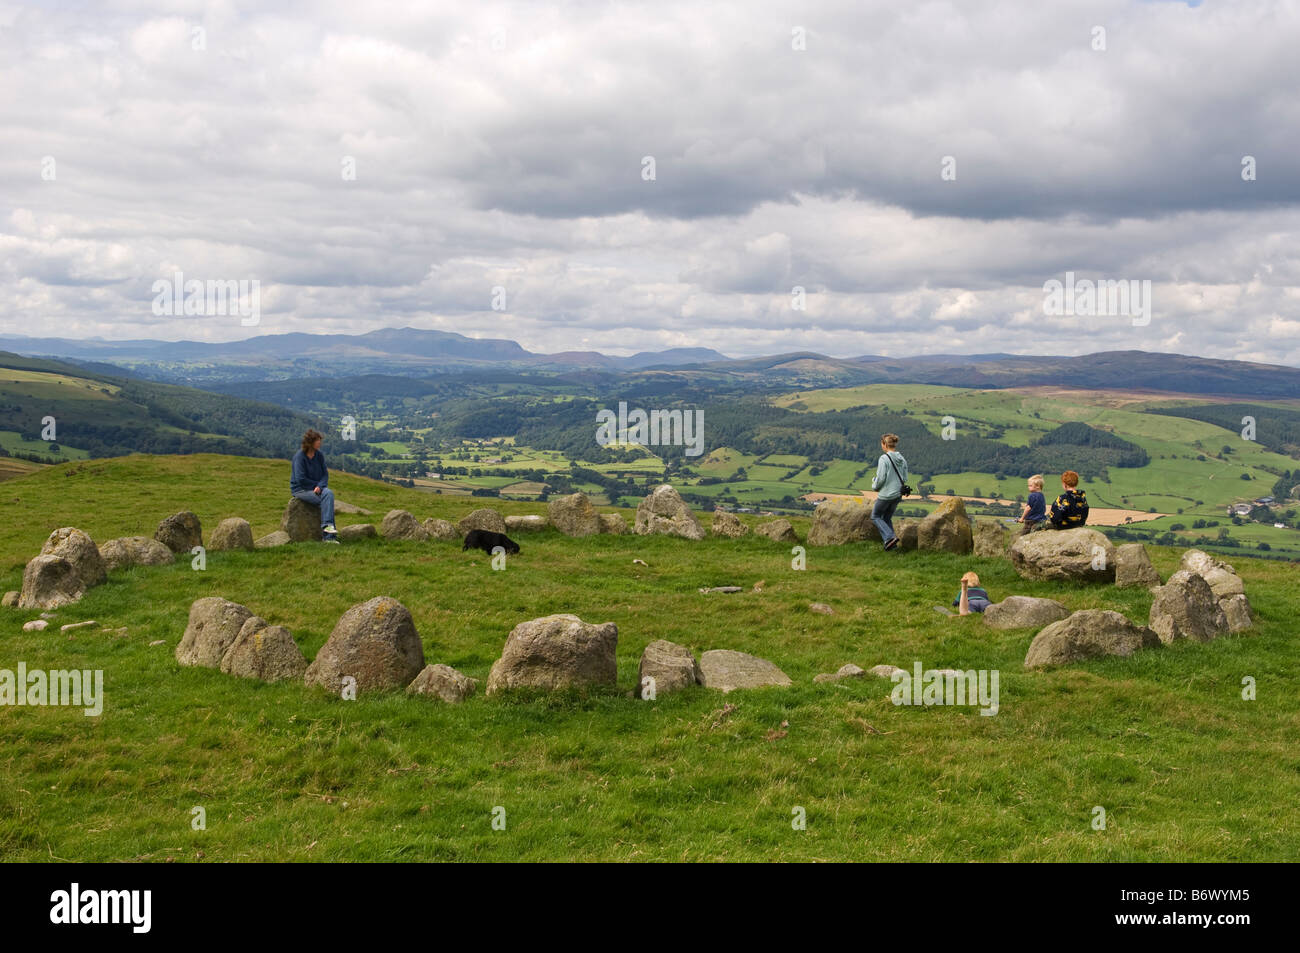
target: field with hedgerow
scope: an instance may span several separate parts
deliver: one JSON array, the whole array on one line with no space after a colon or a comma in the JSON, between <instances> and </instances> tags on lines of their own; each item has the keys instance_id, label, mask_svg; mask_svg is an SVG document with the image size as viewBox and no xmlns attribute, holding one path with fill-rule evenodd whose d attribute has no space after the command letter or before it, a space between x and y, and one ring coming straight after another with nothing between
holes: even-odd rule
<instances>
[{"instance_id":1,"label":"field with hedgerow","mask_svg":"<svg viewBox=\"0 0 1300 953\"><path fill-rule=\"evenodd\" d=\"M952 601L962 572L974 568L995 601L1011 593L1053 597L1072 609L1109 607L1145 624L1152 597L1146 590L1022 581L1007 561L926 552L885 553L872 543L808 549L806 570L793 570L791 547L761 538L565 537L551 529L517 535L523 551L494 572L486 555L451 544L370 540L348 545L302 544L250 552L210 552L202 572L182 558L173 565L116 572L77 603L55 611L46 632L22 632L40 610L0 609L0 668L103 670L104 713L88 718L77 708L0 706L0 859L37 861L428 860L1294 860L1300 857L1300 675L1296 662L1300 593L1294 564L1233 557L1257 616L1254 629L1204 644L1185 643L1039 672L1022 668L1034 630L993 631L977 616L953 619L934 610ZM61 464L0 483L0 591L20 588L23 567L54 528L75 525L96 539L152 534L161 518L188 508L209 532L224 516L246 517L256 537L276 529L287 498L288 463L236 456L138 456ZM392 693L343 700L297 682L265 684L177 664L173 655L195 598L221 595L288 629L310 660L348 607L387 594L410 609L427 656L481 680L479 693L460 706ZM513 625L561 611L619 626L617 691L484 697L481 686ZM703 650L730 647L772 660L795 685L723 694L701 687L643 702L631 697L642 647L661 638ZM986 718L974 707L902 707L890 702L891 683L873 676L815 685L812 677L850 663L1000 671L999 713ZM337 473L330 480L340 499L372 511L337 521L378 523L391 507L455 520L481 504L509 513L544 513L544 504L438 496ZM1177 567L1181 549L1148 548L1162 577ZM743 592L700 594L700 588L735 585ZM63 633L58 626L86 620L98 625ZM1094 830L1095 807L1106 809L1106 829ZM193 829L194 807L204 811L207 829ZM832 606L831 616L808 611L814 601Z\"/></svg>"}]
</instances>

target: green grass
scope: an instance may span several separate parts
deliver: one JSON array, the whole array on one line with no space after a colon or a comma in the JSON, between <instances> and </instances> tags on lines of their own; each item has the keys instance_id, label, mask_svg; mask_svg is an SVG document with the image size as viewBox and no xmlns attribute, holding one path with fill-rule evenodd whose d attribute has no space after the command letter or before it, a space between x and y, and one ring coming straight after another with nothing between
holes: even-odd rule
<instances>
[{"instance_id":1,"label":"green grass","mask_svg":"<svg viewBox=\"0 0 1300 953\"><path fill-rule=\"evenodd\" d=\"M1292 566L1234 557L1260 619L1250 634L1029 674L1021 665L1033 631L993 632L978 619L941 617L931 607L952 599L960 572L975 567L995 599L1011 593L1054 596L1072 608L1109 607L1145 621L1148 592L1020 581L1008 562L928 553L886 554L867 544L809 549L807 571L792 571L790 547L760 539L688 541L630 536L570 539L549 531L520 536L522 551L503 573L455 545L371 541L337 548L308 544L250 553L209 553L206 572L177 565L121 572L57 615L47 633L21 633L34 611L2 609L3 667L103 669L107 702L99 719L69 709L0 707L0 859L9 860L399 860L1293 860L1300 855L1300 691L1293 621L1300 611ZM619 624L618 691L472 700L454 707L391 693L346 702L296 684L265 685L177 665L172 657L194 598L221 594L290 629L310 659L348 606L385 593L411 609L429 662L444 662L483 680L515 623L558 611ZM259 535L276 527L286 498L287 463L227 457L129 457L53 467L0 486L8 530L0 539L0 588L18 588L22 566L54 527L77 524L98 539L151 532L160 517L191 507L209 531L222 516L244 515ZM629 698L643 646L661 637L702 649L730 647L772 659L792 677L795 687L721 694L700 688L647 703ZM812 676L847 663L913 665L1000 670L1001 713L983 718L972 708L895 708L884 679L813 685ZM454 519L483 504L507 513L541 512L540 505L436 497L337 473L330 480L340 498L375 511L339 522L378 521L390 506ZM90 618L128 633L57 632L58 624ZM1162 574L1176 566L1177 550L1151 549ZM699 586L743 585L737 595L700 595ZM1240 699L1245 675L1258 679L1258 701ZM191 830L191 807L206 808L207 831ZM1107 808L1107 830L1090 829L1093 806ZM807 809L807 830L791 829L793 808ZM831 603L835 616L808 613L810 601ZM506 808L506 830L491 827L495 806Z\"/></svg>"}]
</instances>

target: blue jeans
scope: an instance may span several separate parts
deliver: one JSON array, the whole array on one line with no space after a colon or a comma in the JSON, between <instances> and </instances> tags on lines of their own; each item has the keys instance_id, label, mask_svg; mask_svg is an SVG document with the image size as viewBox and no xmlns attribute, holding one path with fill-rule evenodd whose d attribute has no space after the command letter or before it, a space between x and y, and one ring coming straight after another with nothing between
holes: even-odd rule
<instances>
[{"instance_id":1,"label":"blue jeans","mask_svg":"<svg viewBox=\"0 0 1300 953\"><path fill-rule=\"evenodd\" d=\"M879 530L883 543L887 544L896 536L892 524L892 518L895 511L901 501L901 497L888 500L877 498L873 506L871 518Z\"/></svg>"},{"instance_id":2,"label":"blue jeans","mask_svg":"<svg viewBox=\"0 0 1300 953\"><path fill-rule=\"evenodd\" d=\"M333 524L334 520L334 496L330 488L323 487L319 496L311 491L293 491L293 496L297 499L314 506L319 506L321 511L321 527Z\"/></svg>"}]
</instances>

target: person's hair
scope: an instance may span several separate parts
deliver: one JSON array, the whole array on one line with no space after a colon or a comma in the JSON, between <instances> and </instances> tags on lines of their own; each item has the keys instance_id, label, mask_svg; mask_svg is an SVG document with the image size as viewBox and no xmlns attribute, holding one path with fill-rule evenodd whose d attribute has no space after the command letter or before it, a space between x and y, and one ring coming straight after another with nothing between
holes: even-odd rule
<instances>
[{"instance_id":1,"label":"person's hair","mask_svg":"<svg viewBox=\"0 0 1300 953\"><path fill-rule=\"evenodd\" d=\"M1062 474L1061 479L1063 484L1068 487L1073 488L1077 487L1079 480L1079 474L1072 470L1067 470Z\"/></svg>"},{"instance_id":2,"label":"person's hair","mask_svg":"<svg viewBox=\"0 0 1300 953\"><path fill-rule=\"evenodd\" d=\"M302 439L302 448L304 452L311 449L317 440L323 439L323 435L314 429L308 429Z\"/></svg>"},{"instance_id":3,"label":"person's hair","mask_svg":"<svg viewBox=\"0 0 1300 953\"><path fill-rule=\"evenodd\" d=\"M1028 477L1028 485L1037 487L1041 489L1044 484L1044 477L1040 474L1036 474Z\"/></svg>"},{"instance_id":4,"label":"person's hair","mask_svg":"<svg viewBox=\"0 0 1300 953\"><path fill-rule=\"evenodd\" d=\"M882 434L881 442L886 449L892 450L897 446L899 439L898 435L891 433Z\"/></svg>"},{"instance_id":5,"label":"person's hair","mask_svg":"<svg viewBox=\"0 0 1300 953\"><path fill-rule=\"evenodd\" d=\"M969 586L978 587L980 583L978 575L974 571L969 571L964 574L961 581L965 582L969 581Z\"/></svg>"}]
</instances>

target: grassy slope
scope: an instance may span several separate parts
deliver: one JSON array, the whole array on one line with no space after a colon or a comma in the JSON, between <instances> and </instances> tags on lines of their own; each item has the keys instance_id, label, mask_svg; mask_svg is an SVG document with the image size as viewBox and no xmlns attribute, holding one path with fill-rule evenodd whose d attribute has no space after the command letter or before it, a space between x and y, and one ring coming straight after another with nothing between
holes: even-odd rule
<instances>
[{"instance_id":1,"label":"grassy slope","mask_svg":"<svg viewBox=\"0 0 1300 953\"><path fill-rule=\"evenodd\" d=\"M1300 609L1291 567L1243 559L1237 562L1261 620L1252 634L1032 675L1020 667L1033 632L993 633L976 618L942 618L930 606L951 599L960 571L975 566L995 598L1014 592L1057 597L1073 608L1106 605L1145 620L1148 593L1021 582L1006 562L917 553L890 556L867 544L810 550L807 572L791 571L789 548L758 539L687 541L629 536L571 540L549 532L522 537L523 552L501 573L452 544L367 543L210 555L205 573L181 564L114 574L53 624L91 618L129 633L22 634L29 611L0 609L1 667L98 668L105 672L107 708L98 720L68 709L0 708L0 859L208 859L764 859L1279 860L1300 857L1300 691L1293 621ZM796 687L730 694L697 689L647 704L616 693L504 701L477 696L459 708L393 695L343 702L294 684L264 685L177 666L172 658L193 598L222 594L291 629L310 659L346 607L383 593L410 607L429 658L483 679L514 623L562 610L620 625L619 684L631 689L641 648L654 638L747 651L775 660ZM50 468L0 487L7 529L0 541L0 588L17 588L22 564L53 527L76 524L98 539L151 531L162 515L192 507L210 530L221 516L244 515L258 534L275 529L286 495L287 464L228 457L127 458ZM1001 670L1001 713L981 718L972 708L895 708L881 679L813 686L811 676L848 662L910 666L915 659L929 666ZM477 504L335 475L340 497L375 510L374 522L392 505L454 519ZM761 581L764 592L702 596L696 587ZM1242 676L1258 678L1259 700L1240 700ZM1158 568L1168 574L1179 553L1153 549ZM207 810L207 831L191 831L191 807ZM1109 812L1107 831L1089 827L1095 804ZM791 830L793 807L807 809L807 831ZM491 830L491 810L506 808L507 830ZM493 503L506 512L538 512L538 505ZM810 614L810 601L830 602L835 616ZM786 737L766 738L788 720Z\"/></svg>"}]
</instances>

